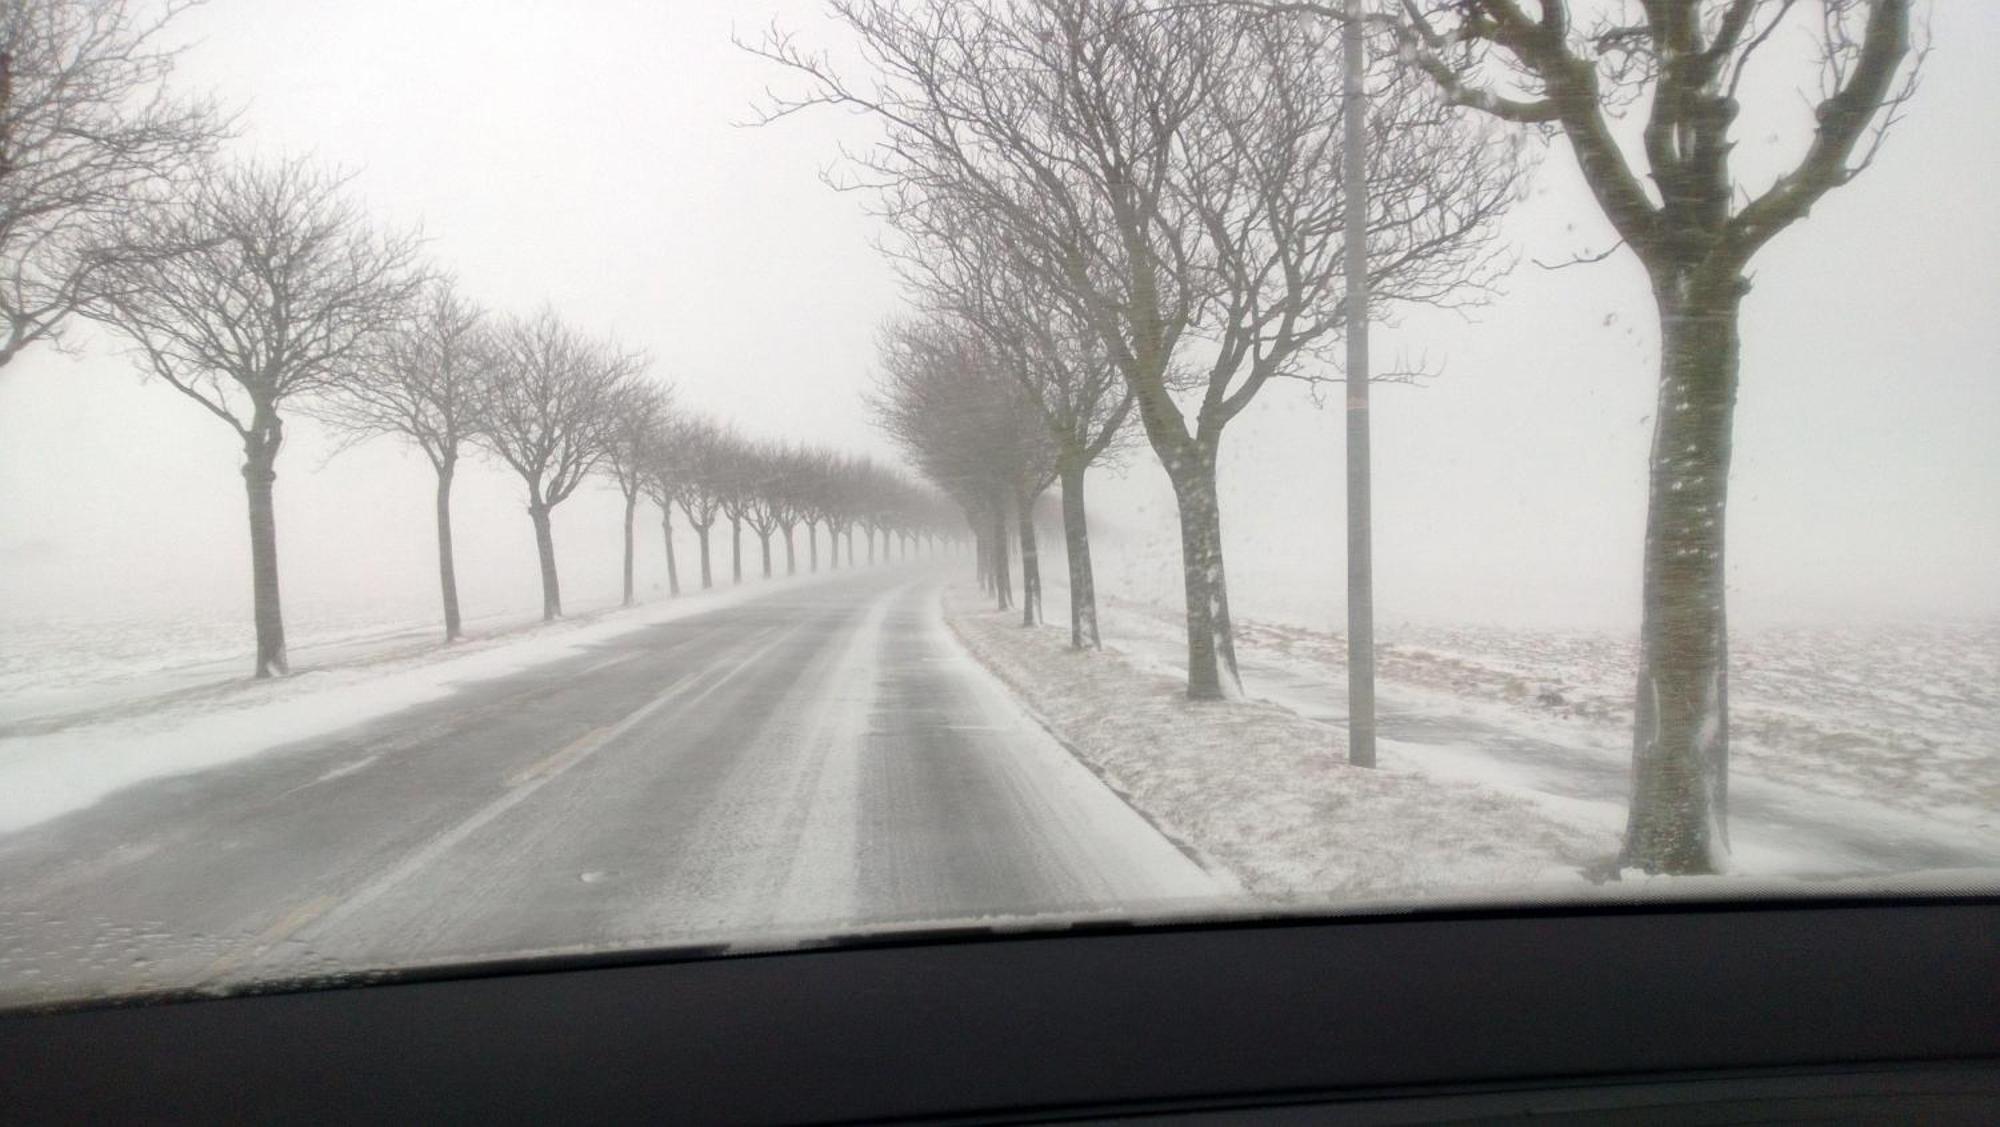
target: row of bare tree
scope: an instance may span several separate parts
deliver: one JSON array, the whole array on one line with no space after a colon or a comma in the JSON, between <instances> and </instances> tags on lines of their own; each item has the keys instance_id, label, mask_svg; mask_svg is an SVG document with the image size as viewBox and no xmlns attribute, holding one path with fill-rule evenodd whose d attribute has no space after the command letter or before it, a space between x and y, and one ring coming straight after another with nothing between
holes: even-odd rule
<instances>
[{"instance_id":1,"label":"row of bare tree","mask_svg":"<svg viewBox=\"0 0 2000 1127\"><path fill-rule=\"evenodd\" d=\"M10 0L0 7L0 308L0 365L79 316L99 322L127 342L143 369L226 424L243 446L259 678L288 671L279 578L275 483L288 423L303 413L360 438L396 434L420 449L435 469L439 572L447 641L462 633L452 540L451 491L462 457L478 448L521 477L537 547L545 619L562 613L551 514L596 474L614 480L625 496L624 601L633 602L633 517L642 494L662 506L672 589L678 594L669 513L679 504L700 537L702 586L712 585L707 535L719 512L732 526L732 572L740 582L742 526L759 535L768 577L772 534L782 532L791 572L795 529L803 523L817 567L816 528L825 527L837 566L837 537L865 530L869 557L936 529L936 506L925 492L864 460L747 442L710 423L676 414L669 386L648 377L646 356L577 329L548 307L528 316L492 316L464 297L451 279L423 262L417 232L382 229L348 196L345 176L304 160L226 165L216 158L230 124L209 105L172 99L163 87L175 54L155 43L184 5L170 4L143 17L123 0Z\"/></svg>"},{"instance_id":2,"label":"row of bare tree","mask_svg":"<svg viewBox=\"0 0 2000 1127\"><path fill-rule=\"evenodd\" d=\"M625 500L624 601L633 603L633 537L638 503L649 498L660 512L671 595L681 592L672 514L677 506L697 538L701 587L712 588L711 535L720 520L728 521L731 581L743 582L745 529L757 539L762 577L774 577L774 537L783 550L785 575L799 574L799 532L804 532L808 571L820 571L820 534L825 532L830 570L839 568L843 539L849 566L860 564L853 535L862 531L866 563L887 562L898 546L904 559L918 543L933 551L950 522L934 495L870 460L798 445L747 440L708 419L675 416L664 396L654 396L625 410L614 424L604 458L605 472L616 482Z\"/></svg>"},{"instance_id":3,"label":"row of bare tree","mask_svg":"<svg viewBox=\"0 0 2000 1127\"><path fill-rule=\"evenodd\" d=\"M773 117L824 104L864 108L884 123L884 142L855 156L898 240L892 253L921 312L919 321L890 327L883 348L882 419L938 484L959 499L991 545L1007 511L1019 516L1024 553L1024 620L1034 619L1038 594L1029 504L1050 482L1061 480L1072 582L1072 641L1082 647L1097 639L1083 500L1085 468L1112 452L1122 424L1133 415L1176 493L1182 538L1189 696L1206 700L1238 692L1216 471L1224 431L1276 379L1316 380L1333 363L1348 299L1341 268L1347 190L1337 24L1319 19L1279 19L1231 5L1156 6L1143 0L1044 0L997 6L946 0L852 0L835 6L877 67L857 82L776 31L755 49L807 79L806 93L771 106ZM1519 146L1454 112L1420 75L1384 57L1370 71L1368 270L1374 302L1448 305L1476 298L1497 275L1495 224L1521 185ZM986 440L977 448L952 436L969 428ZM1020 422L1011 429L978 421L1000 415Z\"/></svg>"},{"instance_id":4,"label":"row of bare tree","mask_svg":"<svg viewBox=\"0 0 2000 1127\"><path fill-rule=\"evenodd\" d=\"M287 418L302 412L356 436L397 435L421 450L435 470L439 569L446 639L461 635L449 501L456 472L468 450L482 450L520 477L535 538L545 619L563 613L552 517L594 475L611 479L625 495L624 600L633 602L633 517L641 495L681 507L701 540L703 587L712 584L707 536L719 512L732 524L732 573L741 581L741 531L746 524L761 538L768 577L772 534L825 524L830 535L865 528L872 558L876 534L912 536L927 518L921 492L865 462L745 442L712 423L676 414L669 386L649 376L646 356L580 330L547 307L529 315L495 316L465 298L452 280L420 262L414 235L380 232L342 193L342 178L304 161L214 169L189 193L129 219L122 243L140 250L109 266L86 312L128 339L150 373L228 424L243 443L260 677L286 671L273 494Z\"/></svg>"},{"instance_id":5,"label":"row of bare tree","mask_svg":"<svg viewBox=\"0 0 2000 1127\"><path fill-rule=\"evenodd\" d=\"M1561 137L1604 218L1652 279L1661 343L1647 529L1630 823L1619 863L1651 871L1712 872L1725 865L1728 726L1723 536L1742 305L1754 254L1870 163L1916 85L1911 0L1182 0L829 0L829 13L857 39L866 73L848 74L777 27L747 47L802 79L803 88L766 106L767 121L820 105L872 115L881 137L848 153L853 183L872 194L921 314L885 334L879 415L931 478L960 502L995 554L1009 506L1022 520L1025 621L1035 619L1036 567L1028 505L1053 475L1062 479L1073 576L1072 642L1095 642L1080 477L1110 447L1126 411L1134 412L1177 497L1182 538L1189 697L1216 698L1237 689L1216 479L1217 452L1226 429L1272 381L1338 365L1333 342L1401 305L1454 305L1484 297L1501 274L1495 223L1524 186L1523 136ZM1755 182L1731 167L1740 96L1787 87L1752 72L1790 52L1812 121L1797 164ZM1366 396L1350 394L1350 475L1365 471Z\"/></svg>"}]
</instances>

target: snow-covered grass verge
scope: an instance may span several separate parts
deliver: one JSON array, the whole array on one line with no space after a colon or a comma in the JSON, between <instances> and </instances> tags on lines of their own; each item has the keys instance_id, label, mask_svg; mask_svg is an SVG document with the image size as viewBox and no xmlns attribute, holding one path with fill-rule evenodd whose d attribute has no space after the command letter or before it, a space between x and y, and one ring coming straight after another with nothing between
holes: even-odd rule
<instances>
[{"instance_id":1,"label":"snow-covered grass verge","mask_svg":"<svg viewBox=\"0 0 2000 1127\"><path fill-rule=\"evenodd\" d=\"M1953 821L1989 821L2000 804L2000 623L1739 630L1731 640L1731 759L1738 770L1826 795L1861 799ZM1378 654L1385 681L1484 701L1588 734L1607 733L1621 748L1629 739L1637 644L1629 639L1589 633L1406 626ZM1345 641L1340 635L1281 624L1245 623L1239 638L1244 646L1339 670L1345 667Z\"/></svg>"},{"instance_id":2,"label":"snow-covered grass verge","mask_svg":"<svg viewBox=\"0 0 2000 1127\"><path fill-rule=\"evenodd\" d=\"M2000 641L2000 625L1741 630L1731 643L1731 774L1826 799L1831 808L1848 802L1944 827L2000 831ZM1402 624L1377 651L1384 728L1471 728L1498 731L1622 766L1629 758L1635 644L1629 639L1590 633ZM1250 693L1308 713L1344 712L1345 638L1337 633L1284 623L1238 622L1236 641ZM1179 610L1113 599L1103 608L1106 642L1157 668L1181 650ZM1422 740L1431 761L1446 740Z\"/></svg>"},{"instance_id":3,"label":"snow-covered grass verge","mask_svg":"<svg viewBox=\"0 0 2000 1127\"><path fill-rule=\"evenodd\" d=\"M1731 706L1746 719L1732 734L1730 880L1781 878L1822 882L1852 876L2000 867L2000 805L1992 789L2000 736L1977 707L1981 686L1964 675L1938 679L1930 694L1938 707L1902 711L1870 702L1910 698L1909 684L1927 679L1916 669L1954 660L1966 670L1988 664L1977 629L1934 630L1928 649L1885 644L1889 630L1838 632L1755 634L1740 647L1756 655ZM1381 765L1512 794L1588 834L1617 835L1627 820L1630 750L1629 665L1618 665L1630 647L1606 636L1405 624L1377 652ZM1247 694L1336 727L1346 724L1344 639L1289 623L1239 622L1236 646ZM1184 667L1183 627L1177 609L1112 599L1100 602L1106 647L1148 671L1179 678ZM1848 676L1792 676L1788 693L1804 717L1777 737L1766 721L1777 709L1769 671L1807 664L1849 669ZM1919 746L1954 747L1956 754L1931 757Z\"/></svg>"},{"instance_id":4,"label":"snow-covered grass verge","mask_svg":"<svg viewBox=\"0 0 2000 1127\"><path fill-rule=\"evenodd\" d=\"M1464 896L1486 888L1550 882L1581 883L1581 871L1614 854L1615 834L1553 818L1523 797L1476 785L1438 780L1391 769L1366 770L1347 766L1342 731L1262 700L1190 703L1177 679L1109 652L1079 653L1068 650L1066 628L1020 628L1018 614L987 611L970 592L956 588L945 593L946 616L967 648L1008 684L1047 728L1143 815L1203 857L1236 874L1250 892L1275 898L1385 900Z\"/></svg>"},{"instance_id":5,"label":"snow-covered grass verge","mask_svg":"<svg viewBox=\"0 0 2000 1127\"><path fill-rule=\"evenodd\" d=\"M10 832L92 804L114 791L145 780L215 767L447 696L460 685L504 676L572 656L633 631L797 588L800 583L836 580L846 573L690 594L673 600L501 632L450 646L431 644L304 670L272 681L231 680L162 699L139 701L98 716L0 736L0 833Z\"/></svg>"}]
</instances>

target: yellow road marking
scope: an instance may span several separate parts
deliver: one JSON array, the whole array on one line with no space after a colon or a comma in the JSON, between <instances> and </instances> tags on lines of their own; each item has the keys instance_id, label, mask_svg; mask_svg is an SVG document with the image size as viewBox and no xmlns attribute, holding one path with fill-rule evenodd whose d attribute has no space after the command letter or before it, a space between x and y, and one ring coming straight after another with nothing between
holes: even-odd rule
<instances>
[{"instance_id":1,"label":"yellow road marking","mask_svg":"<svg viewBox=\"0 0 2000 1127\"><path fill-rule=\"evenodd\" d=\"M593 729L541 760L506 777L503 784L510 789L531 781L559 773L586 755L616 729L617 725L608 725Z\"/></svg>"},{"instance_id":2,"label":"yellow road marking","mask_svg":"<svg viewBox=\"0 0 2000 1127\"><path fill-rule=\"evenodd\" d=\"M203 980L219 978L257 958L272 946L288 938L318 918L336 904L337 897L323 894L293 907L240 948L215 960L204 973Z\"/></svg>"}]
</instances>

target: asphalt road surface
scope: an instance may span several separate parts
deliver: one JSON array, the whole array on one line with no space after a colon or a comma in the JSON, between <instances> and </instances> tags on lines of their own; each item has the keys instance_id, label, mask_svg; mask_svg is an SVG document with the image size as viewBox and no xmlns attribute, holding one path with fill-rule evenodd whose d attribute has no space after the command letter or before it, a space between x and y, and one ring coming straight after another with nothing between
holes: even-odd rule
<instances>
[{"instance_id":1,"label":"asphalt road surface","mask_svg":"<svg viewBox=\"0 0 2000 1127\"><path fill-rule=\"evenodd\" d=\"M234 983L410 964L784 932L805 936L868 922L949 921L1083 911L1214 895L1219 885L1020 714L1005 691L955 645L940 617L935 576L889 570L778 590L760 599L642 628L575 656L503 678L463 685L451 697L215 769L133 785L90 807L0 838L0 1002Z\"/></svg>"}]
</instances>

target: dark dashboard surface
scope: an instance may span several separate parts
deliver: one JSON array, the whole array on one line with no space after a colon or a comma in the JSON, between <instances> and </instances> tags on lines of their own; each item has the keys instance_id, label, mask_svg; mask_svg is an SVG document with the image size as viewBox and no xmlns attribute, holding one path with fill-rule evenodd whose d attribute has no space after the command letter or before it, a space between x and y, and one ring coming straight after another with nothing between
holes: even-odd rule
<instances>
[{"instance_id":1,"label":"dark dashboard surface","mask_svg":"<svg viewBox=\"0 0 2000 1127\"><path fill-rule=\"evenodd\" d=\"M522 964L389 984L0 1016L0 1118L8 1121L349 1122L801 1122L1186 1115L1198 1121L1401 1123L1536 1115L1557 1122L2000 1121L2000 901L1961 897L1913 902L1721 903L1465 912L1023 935L956 935L757 955Z\"/></svg>"}]
</instances>

